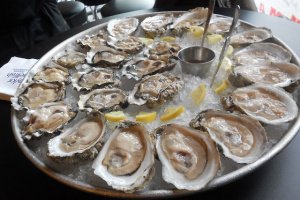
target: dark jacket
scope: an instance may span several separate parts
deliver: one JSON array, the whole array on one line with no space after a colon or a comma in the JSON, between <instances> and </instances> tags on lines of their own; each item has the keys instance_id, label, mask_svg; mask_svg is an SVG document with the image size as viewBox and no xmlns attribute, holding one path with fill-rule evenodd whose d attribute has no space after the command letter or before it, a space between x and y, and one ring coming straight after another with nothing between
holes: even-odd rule
<instances>
[{"instance_id":1,"label":"dark jacket","mask_svg":"<svg viewBox=\"0 0 300 200\"><path fill-rule=\"evenodd\" d=\"M61 32L63 32L69 29L69 27L58 9L56 0L6 0L1 2L0 22L0 26L5 28L0 28L0 60L7 60L16 54L26 50L38 43Z\"/></svg>"}]
</instances>

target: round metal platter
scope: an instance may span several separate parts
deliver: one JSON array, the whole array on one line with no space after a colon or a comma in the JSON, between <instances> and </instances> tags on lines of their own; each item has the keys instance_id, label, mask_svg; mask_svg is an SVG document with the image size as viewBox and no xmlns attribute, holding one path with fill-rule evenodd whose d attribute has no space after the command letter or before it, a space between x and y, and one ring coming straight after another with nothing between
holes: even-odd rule
<instances>
[{"instance_id":1,"label":"round metal platter","mask_svg":"<svg viewBox=\"0 0 300 200\"><path fill-rule=\"evenodd\" d=\"M24 142L21 136L20 121L21 120L16 111L13 108L11 118L14 135L19 146L25 155L37 168L58 181L74 188L96 194L108 196L134 198L157 197L176 196L180 196L194 193L200 191L194 191L178 190L174 187L170 186L170 184L165 188L157 189L153 190L149 189L134 193L126 193L119 191L113 189L103 181L99 184L94 185L91 182L77 179L72 175L68 175L56 169L54 169L42 160L39 153L33 151L32 146ZM266 162L280 152L294 137L300 129L300 116L298 112L297 118L293 121L289 123L285 130L285 132L277 143L272 146L268 151L255 162L250 164L238 165L237 169L231 171L216 177L201 191L211 189L226 184L239 178L251 172ZM106 28L107 23L104 23L91 28L75 35L56 46L42 57L33 67L30 71L35 71L40 68L45 64L49 62L54 55L64 50L68 44L73 43L78 39L86 35L95 33L102 29ZM273 36L272 41L286 48L292 54L292 58L291 62L299 66L299 59L295 53L285 44L279 39ZM141 22L144 18L158 14L161 14L162 12L146 14L135 16ZM297 93L293 97L299 101L297 103L299 108L300 93L298 88ZM241 24L252 27L255 27L247 22L241 21ZM30 73L26 76L24 81L25 83ZM170 12L175 14L180 14L181 12ZM161 171L156 171L161 177ZM155 183L156 179L155 178L150 182ZM171 13L169 12L163 12L164 13ZM157 159L156 164L159 162Z\"/></svg>"}]
</instances>

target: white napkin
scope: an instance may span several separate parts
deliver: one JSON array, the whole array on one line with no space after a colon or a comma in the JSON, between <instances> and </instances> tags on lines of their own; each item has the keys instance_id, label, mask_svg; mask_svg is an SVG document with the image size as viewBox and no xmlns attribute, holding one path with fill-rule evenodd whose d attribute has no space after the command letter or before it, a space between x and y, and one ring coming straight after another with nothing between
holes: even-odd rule
<instances>
[{"instance_id":1,"label":"white napkin","mask_svg":"<svg viewBox=\"0 0 300 200\"><path fill-rule=\"evenodd\" d=\"M9 62L4 65L0 68L0 99L9 101L11 96L14 96L16 90L26 75L28 70L37 62L37 59L27 59L16 57L12 57Z\"/></svg>"}]
</instances>

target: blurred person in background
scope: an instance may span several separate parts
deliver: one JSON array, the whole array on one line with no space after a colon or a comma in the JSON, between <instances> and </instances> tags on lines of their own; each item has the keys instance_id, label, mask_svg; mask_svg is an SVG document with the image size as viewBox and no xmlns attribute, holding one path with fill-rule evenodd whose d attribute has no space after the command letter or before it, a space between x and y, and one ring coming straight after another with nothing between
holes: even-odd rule
<instances>
[{"instance_id":1,"label":"blurred person in background","mask_svg":"<svg viewBox=\"0 0 300 200\"><path fill-rule=\"evenodd\" d=\"M7 62L8 62L11 57L19 54L22 52L27 50L40 42L69 29L68 25L61 14L57 6L57 0L1 0L0 23L0 67Z\"/></svg>"}]
</instances>

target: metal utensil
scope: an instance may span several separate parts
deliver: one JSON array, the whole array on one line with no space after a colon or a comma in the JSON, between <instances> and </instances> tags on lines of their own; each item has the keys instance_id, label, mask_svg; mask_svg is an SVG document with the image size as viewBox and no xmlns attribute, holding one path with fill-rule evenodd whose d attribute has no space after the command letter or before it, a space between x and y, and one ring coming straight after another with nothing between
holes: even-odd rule
<instances>
[{"instance_id":1,"label":"metal utensil","mask_svg":"<svg viewBox=\"0 0 300 200\"><path fill-rule=\"evenodd\" d=\"M203 35L201 43L201 47L203 47L206 36L207 36L207 32L209 25L213 12L215 5L215 0L210 0L209 3L208 8L208 12L206 21Z\"/></svg>"},{"instance_id":2,"label":"metal utensil","mask_svg":"<svg viewBox=\"0 0 300 200\"><path fill-rule=\"evenodd\" d=\"M210 84L210 86L211 88L213 84L217 74L219 70L225 56L225 52L226 52L229 45L231 36L234 29L235 28L239 18L240 12L240 6L236 6L233 20L229 31L227 35L223 46L219 57L219 61L217 66L216 71L215 71Z\"/></svg>"}]
</instances>

